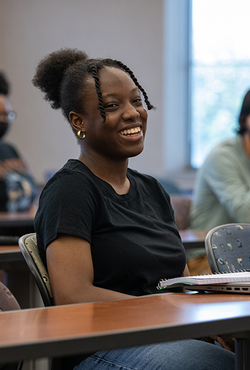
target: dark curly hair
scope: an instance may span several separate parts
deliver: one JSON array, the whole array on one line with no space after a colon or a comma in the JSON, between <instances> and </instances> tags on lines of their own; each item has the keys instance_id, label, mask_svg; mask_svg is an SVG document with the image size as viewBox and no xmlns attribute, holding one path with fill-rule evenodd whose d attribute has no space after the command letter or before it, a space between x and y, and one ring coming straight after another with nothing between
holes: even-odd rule
<instances>
[{"instance_id":1,"label":"dark curly hair","mask_svg":"<svg viewBox=\"0 0 250 370\"><path fill-rule=\"evenodd\" d=\"M154 108L151 104L145 91L139 83L131 70L121 62L113 59L89 59L85 52L74 49L61 49L58 51L53 52L44 58L38 65L34 77L32 81L35 87L38 87L44 94L45 100L49 101L53 109L57 109L61 108L64 115L69 121L69 111L73 111L84 114L84 109L83 102L88 93L88 85L84 83L89 75L93 76L99 103L99 111L105 123L106 118L103 103L99 80L99 70L105 67L113 67L118 68L126 72L131 78L142 93L148 109Z\"/></svg>"},{"instance_id":2,"label":"dark curly hair","mask_svg":"<svg viewBox=\"0 0 250 370\"><path fill-rule=\"evenodd\" d=\"M3 72L0 72L0 94L7 95L5 96L9 95L10 90L10 86L8 81L7 80Z\"/></svg>"},{"instance_id":3,"label":"dark curly hair","mask_svg":"<svg viewBox=\"0 0 250 370\"><path fill-rule=\"evenodd\" d=\"M247 130L246 126L245 125L246 118L249 114L250 116L250 90L248 90L243 100L242 107L239 116L239 128L237 129L237 133L240 135L244 135L244 134Z\"/></svg>"}]
</instances>

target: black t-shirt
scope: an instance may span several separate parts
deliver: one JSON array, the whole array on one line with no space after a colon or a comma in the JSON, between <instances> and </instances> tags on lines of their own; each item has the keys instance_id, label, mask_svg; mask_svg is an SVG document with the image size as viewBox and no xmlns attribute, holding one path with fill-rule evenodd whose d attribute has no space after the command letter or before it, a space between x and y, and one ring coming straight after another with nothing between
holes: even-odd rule
<instances>
[{"instance_id":1,"label":"black t-shirt","mask_svg":"<svg viewBox=\"0 0 250 370\"><path fill-rule=\"evenodd\" d=\"M152 293L158 293L156 287L160 278L170 278L182 275L186 261L185 252L175 222L169 196L158 182L153 178L128 169L127 175L131 185L128 193L124 195L118 195L110 185L96 176L81 162L77 160L69 160L66 165L49 180L40 197L39 208L35 220L35 229L37 233L38 245L42 259L46 262L45 252L48 245L56 238L58 233L65 233L81 237L90 242L94 269L94 285L100 287L137 296Z\"/></svg>"}]
</instances>

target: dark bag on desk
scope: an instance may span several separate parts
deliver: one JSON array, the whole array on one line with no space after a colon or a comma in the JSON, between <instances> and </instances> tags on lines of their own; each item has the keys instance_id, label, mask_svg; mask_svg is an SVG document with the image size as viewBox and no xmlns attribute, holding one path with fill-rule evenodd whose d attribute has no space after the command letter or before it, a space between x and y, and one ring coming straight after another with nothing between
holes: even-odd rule
<instances>
[{"instance_id":1,"label":"dark bag on desk","mask_svg":"<svg viewBox=\"0 0 250 370\"><path fill-rule=\"evenodd\" d=\"M15 172L11 172L6 174L5 178L0 178L0 211L17 212L28 211L30 208L37 194L37 187L32 177L28 174Z\"/></svg>"}]
</instances>

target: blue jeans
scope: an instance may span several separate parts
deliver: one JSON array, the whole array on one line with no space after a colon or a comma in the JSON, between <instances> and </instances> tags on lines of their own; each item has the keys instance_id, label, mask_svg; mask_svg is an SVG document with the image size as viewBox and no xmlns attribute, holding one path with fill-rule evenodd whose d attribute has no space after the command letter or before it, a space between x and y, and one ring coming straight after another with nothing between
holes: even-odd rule
<instances>
[{"instance_id":1,"label":"blue jeans","mask_svg":"<svg viewBox=\"0 0 250 370\"><path fill-rule=\"evenodd\" d=\"M198 340L186 340L184 341L179 341L156 344L144 346L107 351L100 351L90 356L81 362L74 370L110 370L114 369L118 370L206 370L234 370L235 366L235 354L219 346Z\"/></svg>"}]
</instances>

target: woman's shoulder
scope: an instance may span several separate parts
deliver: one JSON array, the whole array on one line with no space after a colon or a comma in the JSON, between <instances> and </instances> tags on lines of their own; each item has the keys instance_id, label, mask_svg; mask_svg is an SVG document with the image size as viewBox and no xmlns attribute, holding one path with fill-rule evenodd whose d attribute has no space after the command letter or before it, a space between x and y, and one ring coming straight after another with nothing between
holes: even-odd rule
<instances>
[{"instance_id":1,"label":"woman's shoulder","mask_svg":"<svg viewBox=\"0 0 250 370\"><path fill-rule=\"evenodd\" d=\"M39 200L39 206L37 216L37 220L41 214L43 218L45 214L50 213L57 214L61 212L70 213L85 214L86 212L93 213L98 207L98 203L101 198L101 194L95 186L91 182L91 178L88 174L88 171L77 160L70 160L58 171L50 179L42 190Z\"/></svg>"},{"instance_id":2,"label":"woman's shoulder","mask_svg":"<svg viewBox=\"0 0 250 370\"><path fill-rule=\"evenodd\" d=\"M67 197L64 199L70 199L71 197L75 197L80 193L91 194L93 191L93 185L94 179L91 173L87 167L81 162L77 160L71 159L49 179L44 188L41 194L41 198L54 198L58 197L60 198Z\"/></svg>"},{"instance_id":3,"label":"woman's shoulder","mask_svg":"<svg viewBox=\"0 0 250 370\"><path fill-rule=\"evenodd\" d=\"M204 163L203 167L208 170L211 166L215 167L219 166L219 167L233 162L237 162L239 157L243 155L244 155L243 145L242 143L242 139L239 135L235 137L221 142L214 147L208 155L204 162Z\"/></svg>"},{"instance_id":4,"label":"woman's shoulder","mask_svg":"<svg viewBox=\"0 0 250 370\"><path fill-rule=\"evenodd\" d=\"M129 176L134 178L136 182L137 181L146 182L157 184L159 182L153 176L143 173L140 172L134 169L128 168L127 172Z\"/></svg>"},{"instance_id":5,"label":"woman's shoulder","mask_svg":"<svg viewBox=\"0 0 250 370\"><path fill-rule=\"evenodd\" d=\"M50 186L55 183L63 183L65 187L69 181L73 187L78 178L81 181L86 181L86 182L92 178L91 173L91 172L83 163L78 160L74 159L69 159L66 164L53 175L47 183L46 186Z\"/></svg>"},{"instance_id":6,"label":"woman's shoulder","mask_svg":"<svg viewBox=\"0 0 250 370\"><path fill-rule=\"evenodd\" d=\"M240 146L242 146L242 140L240 136L239 135L237 136L223 141L218 143L218 144L213 147L209 155L212 156L218 156L222 154L229 154Z\"/></svg>"},{"instance_id":7,"label":"woman's shoulder","mask_svg":"<svg viewBox=\"0 0 250 370\"><path fill-rule=\"evenodd\" d=\"M137 189L144 192L148 196L154 193L161 194L168 198L169 196L167 192L165 191L163 187L157 179L151 175L145 174L129 168L128 171L128 176L131 180L132 177L137 186Z\"/></svg>"}]
</instances>

